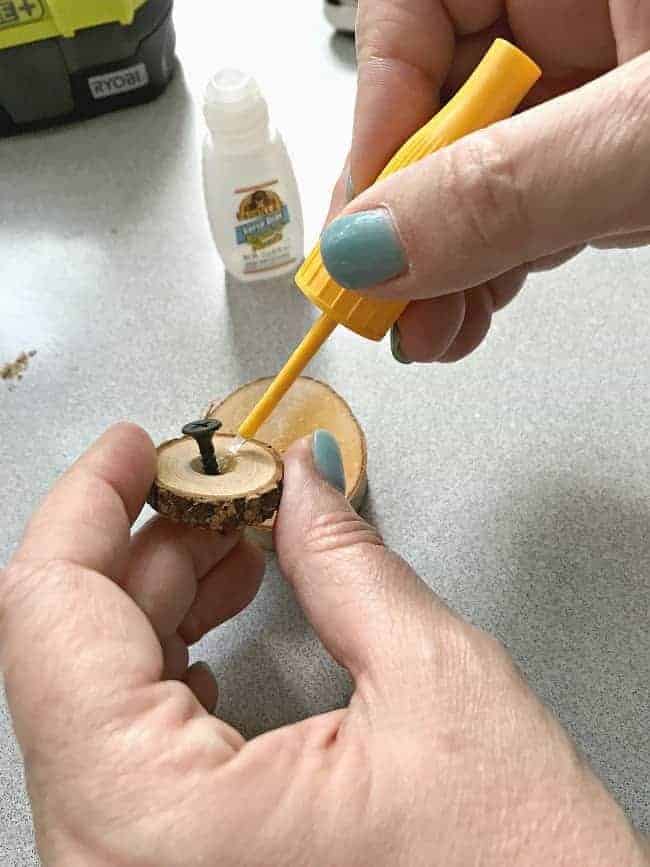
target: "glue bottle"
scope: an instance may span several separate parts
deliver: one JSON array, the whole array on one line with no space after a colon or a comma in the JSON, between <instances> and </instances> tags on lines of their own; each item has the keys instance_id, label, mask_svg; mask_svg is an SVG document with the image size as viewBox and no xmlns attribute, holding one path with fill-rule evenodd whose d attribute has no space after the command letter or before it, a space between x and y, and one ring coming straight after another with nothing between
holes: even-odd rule
<instances>
[{"instance_id":1,"label":"glue bottle","mask_svg":"<svg viewBox=\"0 0 650 867\"><path fill-rule=\"evenodd\" d=\"M217 73L208 84L205 95L204 110L207 128L203 154L203 174L206 205L214 242L228 271L239 281L250 282L294 273L303 260L304 240L302 212L296 180L288 153L281 136L270 122L267 104L256 82L250 75L235 69L226 69Z\"/></svg>"}]
</instances>

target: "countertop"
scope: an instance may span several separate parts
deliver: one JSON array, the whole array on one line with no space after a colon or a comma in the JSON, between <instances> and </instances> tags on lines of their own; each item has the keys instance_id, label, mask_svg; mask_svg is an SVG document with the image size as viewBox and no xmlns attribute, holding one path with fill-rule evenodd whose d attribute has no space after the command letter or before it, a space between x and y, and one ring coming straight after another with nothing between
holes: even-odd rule
<instances>
[{"instance_id":1,"label":"countertop","mask_svg":"<svg viewBox=\"0 0 650 867\"><path fill-rule=\"evenodd\" d=\"M308 372L328 382L346 398L368 434L370 494L365 512L447 603L506 644L536 691L550 705L637 826L649 831L650 529L649 395L650 251L586 252L567 267L532 278L517 301L497 317L488 340L471 358L455 366L400 367L387 348L338 331ZM39 498L88 444L116 419L132 419L158 440L172 435L209 402L249 380L275 372L313 314L289 282L256 288L228 286L211 240L203 205L200 171L201 116L196 104L208 75L222 65L245 66L258 75L292 154L303 198L307 243L316 238L349 143L355 79L353 41L331 33L317 1L290 4L286 15L258 0L194 14L192 4L177 4L179 72L166 95L153 104L66 128L0 142L0 364L29 349L38 351L24 377L13 389L0 381L0 489L3 493L0 562L5 564ZM347 679L323 651L271 561L262 591L249 611L204 639L195 652L211 664L220 682L222 716L247 735L342 704L350 693ZM5 704L0 702L0 860L6 865L36 865L21 766Z\"/></svg>"}]
</instances>

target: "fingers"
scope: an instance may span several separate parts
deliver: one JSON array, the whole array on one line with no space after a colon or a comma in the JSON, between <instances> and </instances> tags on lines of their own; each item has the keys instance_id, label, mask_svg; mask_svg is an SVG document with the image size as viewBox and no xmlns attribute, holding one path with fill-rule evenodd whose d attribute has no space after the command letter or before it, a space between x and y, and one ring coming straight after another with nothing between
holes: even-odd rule
<instances>
[{"instance_id":1,"label":"fingers","mask_svg":"<svg viewBox=\"0 0 650 867\"><path fill-rule=\"evenodd\" d=\"M240 540L227 556L204 577L199 585L195 599L179 629L179 633L188 644L194 643L215 627L233 617L249 605L255 597L263 579L265 564L264 555L258 548L244 540Z\"/></svg>"},{"instance_id":2,"label":"fingers","mask_svg":"<svg viewBox=\"0 0 650 867\"><path fill-rule=\"evenodd\" d=\"M424 363L436 361L448 351L462 328L466 314L465 293L456 293L443 297L412 302L403 313L397 326L399 341L398 346L393 345L393 353L398 361Z\"/></svg>"},{"instance_id":3,"label":"fingers","mask_svg":"<svg viewBox=\"0 0 650 867\"><path fill-rule=\"evenodd\" d=\"M496 38L503 38L513 42L513 37L504 15L487 27L477 32L465 36L456 43L453 60L443 87L443 95L446 100L455 94L466 81L493 43Z\"/></svg>"},{"instance_id":4,"label":"fingers","mask_svg":"<svg viewBox=\"0 0 650 867\"><path fill-rule=\"evenodd\" d=\"M201 705L210 713L214 711L216 707L218 699L218 687L215 679L208 665L202 662L197 662L189 668L185 677L185 682L188 687L194 694Z\"/></svg>"},{"instance_id":5,"label":"fingers","mask_svg":"<svg viewBox=\"0 0 650 867\"><path fill-rule=\"evenodd\" d=\"M465 314L463 322L454 339L445 352L441 353L437 359L440 363L451 363L458 362L472 353L485 339L489 331L494 313L503 308L512 301L524 284L528 271L527 267L521 267L496 278L480 287L465 292Z\"/></svg>"},{"instance_id":6,"label":"fingers","mask_svg":"<svg viewBox=\"0 0 650 867\"><path fill-rule=\"evenodd\" d=\"M569 69L603 71L616 65L616 47L612 32L610 9L613 3L621 0L546 0L542 3L537 0L508 0L507 5L509 23L521 46L541 65L545 72L553 75Z\"/></svg>"},{"instance_id":7,"label":"fingers","mask_svg":"<svg viewBox=\"0 0 650 867\"><path fill-rule=\"evenodd\" d=\"M256 547L245 541L237 533L225 535L207 532L177 525L156 517L134 536L130 548L130 554L121 585L147 616L159 638L163 640L178 633L184 642L193 644L210 630L236 615L250 603L259 589L265 570L264 556Z\"/></svg>"},{"instance_id":8,"label":"fingers","mask_svg":"<svg viewBox=\"0 0 650 867\"><path fill-rule=\"evenodd\" d=\"M216 681L208 665L203 662L195 662L188 670L188 660L189 656L187 646L180 635L176 634L163 642L164 670L163 679L183 681L192 692L201 705L211 714L215 709L218 697L218 689Z\"/></svg>"},{"instance_id":9,"label":"fingers","mask_svg":"<svg viewBox=\"0 0 650 867\"><path fill-rule=\"evenodd\" d=\"M456 32L460 35L470 35L489 29L499 18L503 12L504 4L503 0L445 0L445 6L455 26Z\"/></svg>"},{"instance_id":10,"label":"fingers","mask_svg":"<svg viewBox=\"0 0 650 867\"><path fill-rule=\"evenodd\" d=\"M650 55L646 55L571 94L559 98L467 138L380 182L355 199L322 235L321 250L325 264L335 280L347 288L371 292L374 296L410 299L436 297L482 285L518 266L616 232L636 232L650 226L650 207L646 193L650 185L650 165L644 156L650 145L650 128L646 121L650 100Z\"/></svg>"},{"instance_id":11,"label":"fingers","mask_svg":"<svg viewBox=\"0 0 650 867\"><path fill-rule=\"evenodd\" d=\"M533 262L529 263L528 269L532 272L541 272L554 269L569 261L576 256L585 248L586 244L581 244L576 246L547 255L539 258Z\"/></svg>"},{"instance_id":12,"label":"fingers","mask_svg":"<svg viewBox=\"0 0 650 867\"><path fill-rule=\"evenodd\" d=\"M168 680L180 680L184 678L188 667L189 655L187 645L179 635L175 633L161 642L163 653L163 679Z\"/></svg>"},{"instance_id":13,"label":"fingers","mask_svg":"<svg viewBox=\"0 0 650 867\"><path fill-rule=\"evenodd\" d=\"M486 284L463 293L457 293L437 298L412 302L401 316L391 343L394 356L402 363L417 362L423 363L437 361L443 363L449 363L461 360L478 347L488 333L493 314L511 302L524 284L528 271L527 266L514 270Z\"/></svg>"},{"instance_id":14,"label":"fingers","mask_svg":"<svg viewBox=\"0 0 650 867\"><path fill-rule=\"evenodd\" d=\"M466 308L465 319L461 328L451 346L438 360L443 363L450 363L457 362L471 353L480 345L488 333L491 323L493 311L492 299L487 287L483 286L466 293Z\"/></svg>"},{"instance_id":15,"label":"fingers","mask_svg":"<svg viewBox=\"0 0 650 867\"><path fill-rule=\"evenodd\" d=\"M128 556L129 527L140 508L154 476L155 450L145 433L132 425L120 425L108 431L61 479L29 525L24 542L0 580L0 650L6 689L17 733L24 750L41 742L44 732L50 744L69 744L84 731L97 730L109 719L124 713L133 689L153 682L161 676L163 665L162 649L144 615L117 585L97 569L110 574L120 569Z\"/></svg>"},{"instance_id":16,"label":"fingers","mask_svg":"<svg viewBox=\"0 0 650 867\"><path fill-rule=\"evenodd\" d=\"M350 163L352 183L355 193L365 190L376 178L390 158L406 139L431 117L439 105L439 92L452 59L454 40L453 27L442 4L434 0L360 0L357 24L358 89Z\"/></svg>"},{"instance_id":17,"label":"fingers","mask_svg":"<svg viewBox=\"0 0 650 867\"><path fill-rule=\"evenodd\" d=\"M637 2L633 0L618 0L609 4L610 9L611 23L616 41L618 60L620 64L640 55L644 52L650 50L650 7L647 3Z\"/></svg>"},{"instance_id":18,"label":"fingers","mask_svg":"<svg viewBox=\"0 0 650 867\"><path fill-rule=\"evenodd\" d=\"M135 534L131 543L128 561L124 575L120 582L124 589L146 614L159 638L163 639L175 633L195 601L199 584L204 577L212 572L240 541L239 534L220 535L177 525L156 517Z\"/></svg>"},{"instance_id":19,"label":"fingers","mask_svg":"<svg viewBox=\"0 0 650 867\"><path fill-rule=\"evenodd\" d=\"M413 651L426 657L429 638L439 623L449 616L407 564L384 546L376 531L356 514L340 492L343 488L342 465L337 445L329 434L319 430L311 440L304 440L292 447L285 457L285 487L276 526L276 547L282 572L293 587L301 605L329 651L357 680L365 674L377 682L395 681L389 676L409 660Z\"/></svg>"},{"instance_id":20,"label":"fingers","mask_svg":"<svg viewBox=\"0 0 650 867\"><path fill-rule=\"evenodd\" d=\"M636 248L650 244L650 231L644 230L644 231L628 234L626 233L613 235L593 241L592 246L601 249L631 249Z\"/></svg>"},{"instance_id":21,"label":"fingers","mask_svg":"<svg viewBox=\"0 0 650 867\"><path fill-rule=\"evenodd\" d=\"M506 307L517 295L524 285L531 269L529 265L523 265L492 280L486 285L491 298L493 312L496 312Z\"/></svg>"},{"instance_id":22,"label":"fingers","mask_svg":"<svg viewBox=\"0 0 650 867\"><path fill-rule=\"evenodd\" d=\"M0 651L7 694L19 738L24 748L37 743L46 729L50 744L68 744L131 712L134 691L164 678L184 678L188 651L177 629L192 606L203 577L210 611L204 616L205 626L231 615L252 596L261 574L260 556L234 538L198 534L155 521L138 534L129 549L129 528L152 482L156 454L146 434L132 425L121 425L108 431L61 479L30 524L22 547L0 580ZM213 596L219 584L224 592L220 606ZM224 572L219 572L219 560L229 553ZM248 567L240 585L237 567ZM199 700L209 703L209 690ZM121 581L134 600L116 582Z\"/></svg>"}]
</instances>

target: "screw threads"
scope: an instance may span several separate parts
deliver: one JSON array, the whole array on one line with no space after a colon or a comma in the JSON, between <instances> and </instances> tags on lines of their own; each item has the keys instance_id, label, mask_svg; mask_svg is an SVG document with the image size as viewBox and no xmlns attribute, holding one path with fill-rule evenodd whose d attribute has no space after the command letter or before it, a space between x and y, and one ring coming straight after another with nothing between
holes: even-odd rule
<instances>
[{"instance_id":1,"label":"screw threads","mask_svg":"<svg viewBox=\"0 0 650 867\"><path fill-rule=\"evenodd\" d=\"M222 423L217 419L203 419L185 425L182 430L184 435L192 437L198 445L204 473L208 475L220 475L220 469L213 442L213 435L222 427Z\"/></svg>"}]
</instances>

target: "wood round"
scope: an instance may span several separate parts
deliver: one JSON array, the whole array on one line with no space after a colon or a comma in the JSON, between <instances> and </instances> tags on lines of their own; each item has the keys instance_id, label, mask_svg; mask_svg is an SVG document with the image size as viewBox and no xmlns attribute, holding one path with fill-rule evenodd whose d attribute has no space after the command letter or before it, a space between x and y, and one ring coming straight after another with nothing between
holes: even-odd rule
<instances>
[{"instance_id":1,"label":"wood round","mask_svg":"<svg viewBox=\"0 0 650 867\"><path fill-rule=\"evenodd\" d=\"M282 456L293 442L312 433L318 429L326 429L336 438L341 448L346 480L346 496L355 508L359 508L365 496L367 488L367 449L364 433L347 403L328 385L308 377L300 377L257 433L259 440L269 444ZM234 432L262 396L273 379L264 378L246 384L221 401L214 401L205 412L206 416L222 420L224 431ZM271 551L274 518L247 532L258 544Z\"/></svg>"},{"instance_id":2,"label":"wood round","mask_svg":"<svg viewBox=\"0 0 650 867\"><path fill-rule=\"evenodd\" d=\"M168 441L159 446L157 475L147 501L156 511L174 521L197 527L214 530L229 531L248 525L257 525L272 517L278 509L282 489L283 467L281 458L271 447L256 440L247 441L236 455L230 454L229 449L236 439L232 434L215 433L212 440L219 463L223 470L221 475L207 475L203 471L197 443L189 435Z\"/></svg>"}]
</instances>

